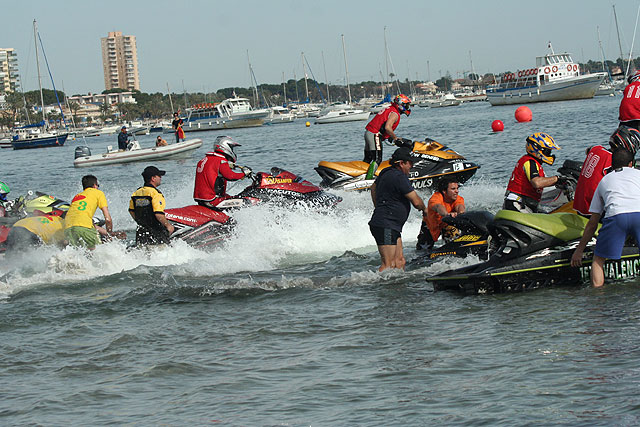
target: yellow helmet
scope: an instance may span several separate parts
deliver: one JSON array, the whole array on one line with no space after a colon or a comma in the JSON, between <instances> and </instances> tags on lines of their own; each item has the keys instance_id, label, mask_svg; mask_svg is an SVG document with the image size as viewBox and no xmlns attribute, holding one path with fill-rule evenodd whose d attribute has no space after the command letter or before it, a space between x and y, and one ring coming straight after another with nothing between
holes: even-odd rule
<instances>
[{"instance_id":1,"label":"yellow helmet","mask_svg":"<svg viewBox=\"0 0 640 427\"><path fill-rule=\"evenodd\" d=\"M526 150L528 154L540 161L547 164L552 165L555 160L555 155L553 155L551 150L559 150L560 148L551 136L545 133L535 133L526 138Z\"/></svg>"}]
</instances>

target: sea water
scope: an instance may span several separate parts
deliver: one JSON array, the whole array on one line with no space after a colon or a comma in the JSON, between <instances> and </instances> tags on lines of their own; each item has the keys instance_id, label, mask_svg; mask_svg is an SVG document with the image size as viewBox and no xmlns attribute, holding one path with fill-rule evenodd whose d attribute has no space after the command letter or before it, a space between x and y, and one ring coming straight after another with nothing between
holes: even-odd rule
<instances>
[{"instance_id":1,"label":"sea water","mask_svg":"<svg viewBox=\"0 0 640 427\"><path fill-rule=\"evenodd\" d=\"M108 243L90 253L77 249L40 248L23 255L0 259L0 423L7 425L210 425L389 425L638 424L640 411L638 355L640 281L632 280L608 284L603 288L559 287L514 294L464 297L446 292L434 292L425 276L472 263L474 259L440 261L426 267L378 273L379 257L367 224L373 210L369 194L336 192L344 199L334 211L321 213L300 209L275 209L264 205L236 212L237 232L223 247L205 253L178 242L166 247L147 250L130 249L125 241ZM540 131L550 133L561 147L556 164L544 169L551 176L564 159L583 160L585 147L606 142L616 126L619 97L602 97L589 100L532 104L533 122L517 123L513 117L516 106L492 107L485 102L440 109L414 109L410 117L403 117L397 135L417 140L429 137L448 145L482 167L461 190L468 209L498 211L514 164L524 152L526 135ZM161 188L170 208L191 204L196 163L211 147L216 135L227 134L238 141L238 162L260 172L277 165L319 183L314 168L320 160L352 160L362 158L364 122L304 126L305 118L294 123L187 135L204 139L204 146L181 159L152 162L166 171ZM81 189L80 178L87 173L96 174L107 197L115 229L131 232L135 226L127 211L130 194L142 183L143 163L73 169L73 152L78 145L88 145L94 154L116 144L117 135L71 140L60 148L0 152L0 179L11 186L13 197L35 189L69 200ZM414 209L402 233L408 260L421 256L413 249L421 218ZM505 122L505 132L491 133L491 122L497 118ZM154 135L137 137L143 147L153 144ZM248 183L238 182L228 192L238 192ZM394 150L386 146L385 159Z\"/></svg>"}]
</instances>

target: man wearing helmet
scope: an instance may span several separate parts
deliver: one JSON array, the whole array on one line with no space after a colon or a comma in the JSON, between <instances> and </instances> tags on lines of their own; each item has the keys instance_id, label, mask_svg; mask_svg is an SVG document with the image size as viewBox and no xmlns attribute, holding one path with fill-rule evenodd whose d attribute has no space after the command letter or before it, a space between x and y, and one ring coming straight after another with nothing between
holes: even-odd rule
<instances>
[{"instance_id":1,"label":"man wearing helmet","mask_svg":"<svg viewBox=\"0 0 640 427\"><path fill-rule=\"evenodd\" d=\"M546 177L541 163L552 165L556 159L551 151L560 149L551 136L545 133L534 133L526 139L526 154L520 158L513 171L506 191L503 209L529 213L536 212L542 193L543 188L556 185L560 180L559 176Z\"/></svg>"},{"instance_id":2,"label":"man wearing helmet","mask_svg":"<svg viewBox=\"0 0 640 427\"><path fill-rule=\"evenodd\" d=\"M619 111L619 121L626 126L635 128L636 129L640 129L640 71L636 71L628 77L628 83L623 92L623 97L620 104Z\"/></svg>"},{"instance_id":3,"label":"man wearing helmet","mask_svg":"<svg viewBox=\"0 0 640 427\"><path fill-rule=\"evenodd\" d=\"M391 105L379 113L367 124L364 136L365 141L364 158L363 162L370 163L375 160L378 165L382 162L382 140L386 139L397 140L398 138L394 132L400 121L401 112L409 116L411 112L411 99L405 95L399 94L394 99Z\"/></svg>"},{"instance_id":4,"label":"man wearing helmet","mask_svg":"<svg viewBox=\"0 0 640 427\"><path fill-rule=\"evenodd\" d=\"M589 215L589 207L598 184L606 174L611 165L612 153L619 149L624 149L630 152L634 157L637 150L640 146L640 132L636 129L620 125L616 131L609 138L610 151L600 145L595 146L587 150L587 157L582 166L581 173L576 186L573 205L575 210L584 215Z\"/></svg>"},{"instance_id":5,"label":"man wearing helmet","mask_svg":"<svg viewBox=\"0 0 640 427\"><path fill-rule=\"evenodd\" d=\"M8 200L7 196L10 192L9 186L3 182L0 181L0 217L6 215L11 209L13 203Z\"/></svg>"},{"instance_id":6,"label":"man wearing helmet","mask_svg":"<svg viewBox=\"0 0 640 427\"><path fill-rule=\"evenodd\" d=\"M214 143L214 152L208 152L205 157L197 163L194 192L194 200L200 205L211 208L215 208L218 204L230 197L226 192L227 181L232 181L239 180L252 173L249 168L242 168L242 173L234 172L232 169L237 158L233 148L240 145L227 136L218 136Z\"/></svg>"}]
</instances>

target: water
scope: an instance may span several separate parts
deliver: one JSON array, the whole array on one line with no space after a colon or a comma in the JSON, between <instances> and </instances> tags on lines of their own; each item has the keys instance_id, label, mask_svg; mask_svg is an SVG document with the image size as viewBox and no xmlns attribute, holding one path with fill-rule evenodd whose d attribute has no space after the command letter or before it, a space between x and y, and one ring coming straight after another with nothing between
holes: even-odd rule
<instances>
[{"instance_id":1,"label":"water","mask_svg":"<svg viewBox=\"0 0 640 427\"><path fill-rule=\"evenodd\" d=\"M640 374L637 364L640 309L637 281L613 283L601 288L561 287L518 294L465 297L434 290L424 277L474 260L454 260L407 271L377 273L379 258L367 225L372 209L369 194L342 193L344 200L335 212L319 214L302 210L283 211L260 206L237 213L238 233L225 247L208 254L179 243L157 250L129 250L120 241L103 245L90 254L81 250L41 248L24 256L1 260L0 268L0 423L7 425L43 424L47 425L128 424L151 425L389 425L638 424L640 400L636 395ZM399 136L419 139L428 136L449 145L483 167L461 191L470 209L498 210L512 167L524 151L524 137L537 130L550 133L561 147L558 164L567 158L583 159L586 146L604 143L615 128L619 98L602 97L591 100L530 105L534 121L520 124L513 119L514 107L490 107L487 103L432 110L416 108L399 126ZM80 190L80 177L88 172L98 175L117 229L131 231L135 228L127 212L129 196L141 183L145 163L73 169L73 151L80 141L69 141L64 148L1 152L0 174L16 196L30 189L45 191L67 200ZM305 126L303 119L293 123L227 132L241 143L238 161L258 171L279 165L318 183L314 168L319 160L348 160L362 157L364 122ZM205 146L183 159L154 162L167 172L161 188L171 208L191 202L195 164L220 133L199 133ZM414 210L404 230L405 256L413 258L420 217ZM117 142L115 136L86 139L94 154ZM495 118L505 122L505 132L492 134L489 127ZM143 146L152 144L153 136L138 138Z\"/></svg>"}]
</instances>

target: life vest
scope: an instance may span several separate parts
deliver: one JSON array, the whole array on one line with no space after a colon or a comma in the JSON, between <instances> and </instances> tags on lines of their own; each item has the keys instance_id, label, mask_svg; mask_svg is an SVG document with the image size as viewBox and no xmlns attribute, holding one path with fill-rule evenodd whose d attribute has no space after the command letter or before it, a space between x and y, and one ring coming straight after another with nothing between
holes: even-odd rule
<instances>
[{"instance_id":1,"label":"life vest","mask_svg":"<svg viewBox=\"0 0 640 427\"><path fill-rule=\"evenodd\" d=\"M545 177L542 166L538 160L528 154L527 154L520 158L512 173L506 192L510 192L533 199L539 202L540 201L543 188L535 189L529 180L524 170L526 162L532 161L537 165L540 177Z\"/></svg>"},{"instance_id":2,"label":"life vest","mask_svg":"<svg viewBox=\"0 0 640 427\"><path fill-rule=\"evenodd\" d=\"M640 120L640 81L635 81L625 87L619 109L619 121L624 122L635 120Z\"/></svg>"},{"instance_id":3,"label":"life vest","mask_svg":"<svg viewBox=\"0 0 640 427\"><path fill-rule=\"evenodd\" d=\"M130 206L129 210L134 212L136 223L142 227L153 230L162 230L165 228L155 216L156 212L164 214L164 209L166 204L164 197L161 192L151 185L146 185L136 190L131 197Z\"/></svg>"},{"instance_id":4,"label":"life vest","mask_svg":"<svg viewBox=\"0 0 640 427\"><path fill-rule=\"evenodd\" d=\"M205 157L198 162L196 170L194 192L193 197L195 201L203 201L210 202L217 198L226 195L227 180L238 180L244 178L244 173L233 172L226 157L222 154L214 152L208 152Z\"/></svg>"},{"instance_id":5,"label":"life vest","mask_svg":"<svg viewBox=\"0 0 640 427\"><path fill-rule=\"evenodd\" d=\"M589 152L582 166L581 173L576 186L574 197L573 208L577 211L585 215L589 214L589 210L590 204L598 184L606 174L606 169L611 166L612 154L610 151L599 145L592 148Z\"/></svg>"},{"instance_id":6,"label":"life vest","mask_svg":"<svg viewBox=\"0 0 640 427\"><path fill-rule=\"evenodd\" d=\"M384 139L388 138L390 136L386 133L385 126L387 121L390 114L393 112L397 113L399 119L392 125L392 129L395 130L400 122L401 115L399 110L396 104L392 103L389 107L380 112L367 124L366 129L367 130L375 134L377 133L381 134L381 138Z\"/></svg>"}]
</instances>

